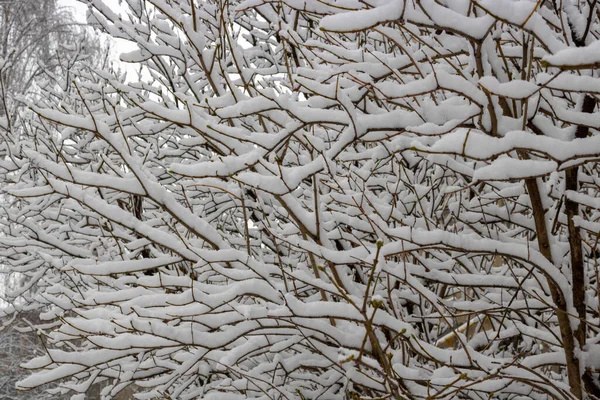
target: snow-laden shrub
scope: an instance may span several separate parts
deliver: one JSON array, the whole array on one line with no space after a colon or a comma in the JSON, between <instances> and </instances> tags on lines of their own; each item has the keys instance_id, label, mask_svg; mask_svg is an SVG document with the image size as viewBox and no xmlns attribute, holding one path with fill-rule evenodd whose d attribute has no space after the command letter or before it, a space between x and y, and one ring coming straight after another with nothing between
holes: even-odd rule
<instances>
[{"instance_id":1,"label":"snow-laden shrub","mask_svg":"<svg viewBox=\"0 0 600 400\"><path fill-rule=\"evenodd\" d=\"M129 16L121 16L98 0L91 0L89 20L112 36L135 43L139 49L120 57L140 66L138 78L97 70L73 69L63 86L33 105L28 140L4 145L6 168L15 182L6 192L11 201L1 212L6 235L0 239L5 262L28 277L20 294L22 307L39 308L47 324L41 328L48 353L25 364L34 374L20 383L22 389L61 380L63 389L83 393L95 382L107 381L106 398L135 383L138 398L217 399L580 399L598 396L599 322L598 281L600 116L594 112L600 87L596 69L600 61L597 1L440 0L322 1L128 0Z\"/></svg>"}]
</instances>

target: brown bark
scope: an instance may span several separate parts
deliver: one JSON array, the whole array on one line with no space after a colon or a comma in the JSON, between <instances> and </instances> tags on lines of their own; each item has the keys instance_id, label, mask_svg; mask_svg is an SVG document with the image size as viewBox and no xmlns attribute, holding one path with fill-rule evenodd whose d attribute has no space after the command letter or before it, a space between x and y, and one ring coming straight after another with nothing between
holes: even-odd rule
<instances>
[{"instance_id":1,"label":"brown bark","mask_svg":"<svg viewBox=\"0 0 600 400\"><path fill-rule=\"evenodd\" d=\"M582 240L578 229L575 224L574 217L579 216L579 208L578 203L565 197L565 211L567 219L568 232L570 251L573 302L579 318L579 324L574 332L574 336L577 341L578 347L582 349L586 342L586 316L585 293L585 278L584 259L582 245ZM579 184L578 179L579 167L574 167L567 170L565 174L565 190L575 191L579 191ZM582 107L582 112L587 113L593 113L596 103L595 99L589 95L586 95ZM600 389L596 387L588 373L584 377L585 385L588 392L592 392L597 397L600 393ZM589 128L585 126L577 126L575 138L584 138L588 136Z\"/></svg>"},{"instance_id":2,"label":"brown bark","mask_svg":"<svg viewBox=\"0 0 600 400\"><path fill-rule=\"evenodd\" d=\"M576 312L579 319L579 324L574 330L570 323L564 297L558 290L555 284L549 280L552 298L557 308L557 313L563 345L565 352L568 378L571 389L571 393L579 399L583 399L582 377L587 393L598 397L600 390L593 382L592 378L588 373L582 374L576 352L576 343L578 348L582 349L586 341L586 318L584 261L582 247L582 241L573 218L579 214L579 208L577 203L565 197L565 211L567 220L570 250L571 271L572 285L571 294ZM547 227L538 186L535 179L528 179L526 184L531 200L540 250L545 257L551 261L551 254ZM578 191L579 187L578 179L579 167L574 167L567 170L565 174L565 190ZM586 113L591 113L595 110L596 101L591 95L585 95L581 112ZM574 44L578 47L585 47L585 38L589 31L589 24L594 14L590 13L586 30L582 38L577 36L573 28L572 37ZM577 126L575 138L586 138L589 133L589 128L585 126Z\"/></svg>"},{"instance_id":3,"label":"brown bark","mask_svg":"<svg viewBox=\"0 0 600 400\"><path fill-rule=\"evenodd\" d=\"M570 252L572 287L572 294L574 306L579 318L579 323L574 333L574 337L580 349L584 348L586 341L586 316L585 293L585 280L584 259L582 245L582 240L577 227L575 226L574 217L579 216L579 207L577 203L565 197L565 211L567 219ZM565 190L578 191L579 187L578 175L579 173L579 166L566 170L565 177ZM593 381L592 376L586 372L583 376L584 385L587 393L597 398L600 397L600 390ZM589 14L586 30L582 37L577 37L574 28L572 31L572 39L577 47L584 47L586 38L593 16L593 12ZM596 99L589 95L585 95L581 112L590 114L594 111L596 104ZM589 133L589 127L579 125L576 130L574 138L578 139L587 137Z\"/></svg>"},{"instance_id":4,"label":"brown bark","mask_svg":"<svg viewBox=\"0 0 600 400\"><path fill-rule=\"evenodd\" d=\"M583 391L581 381L581 372L579 361L575 355L575 350L574 333L569 318L566 302L564 296L560 291L555 282L548 277L548 281L553 301L556 307L556 312L560 330L561 338L565 353L568 379L572 394L578 399L583 399ZM533 179L526 179L525 182L531 202L538 240L539 250L545 258L552 262L551 249L550 244L543 206L537 181L534 177Z\"/></svg>"},{"instance_id":5,"label":"brown bark","mask_svg":"<svg viewBox=\"0 0 600 400\"><path fill-rule=\"evenodd\" d=\"M580 347L585 344L585 330L586 322L584 264L581 239L573 218L579 214L579 207L577 203L565 197L565 211L567 218L569 238L572 281L574 306L577 311L580 321L579 325L575 332L575 336ZM579 167L574 167L566 170L565 190L579 191L578 177ZM595 101L593 97L586 95L583 102L582 112L587 113L593 112L595 105ZM576 132L576 138L584 138L588 136L589 128L585 126L578 126Z\"/></svg>"}]
</instances>

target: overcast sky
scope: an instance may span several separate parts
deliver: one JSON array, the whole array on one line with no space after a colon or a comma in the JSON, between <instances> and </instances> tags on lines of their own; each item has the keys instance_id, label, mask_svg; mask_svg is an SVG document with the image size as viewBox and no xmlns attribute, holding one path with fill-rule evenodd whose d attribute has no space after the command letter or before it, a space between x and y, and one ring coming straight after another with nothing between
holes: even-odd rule
<instances>
[{"instance_id":1,"label":"overcast sky","mask_svg":"<svg viewBox=\"0 0 600 400\"><path fill-rule=\"evenodd\" d=\"M58 0L58 4L72 8L78 21L85 23L86 21L86 16L87 6L76 0ZM118 62L118 56L122 53L132 51L136 49L136 45L121 39L112 39L113 44L115 61ZM138 68L130 64L123 63L119 63L122 68L128 71L128 77L130 78L136 76ZM121 10L124 8L119 5L119 0L103 0L113 11Z\"/></svg>"}]
</instances>

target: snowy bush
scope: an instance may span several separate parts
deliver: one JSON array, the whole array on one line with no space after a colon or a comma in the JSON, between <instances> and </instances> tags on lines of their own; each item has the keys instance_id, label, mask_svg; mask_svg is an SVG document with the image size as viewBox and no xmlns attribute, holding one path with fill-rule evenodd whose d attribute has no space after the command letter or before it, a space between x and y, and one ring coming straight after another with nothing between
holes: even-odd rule
<instances>
[{"instance_id":1,"label":"snowy bush","mask_svg":"<svg viewBox=\"0 0 600 400\"><path fill-rule=\"evenodd\" d=\"M137 399L579 399L600 397L600 318L598 257L600 234L600 114L594 113L600 85L596 70L600 62L598 7L597 1L442 0L322 1L127 0L128 17L121 16L98 0L90 0L89 21L112 36L136 43L139 50L121 56L123 61L140 64L138 78L96 69L73 68L61 86L33 105L28 140L4 145L6 169L14 182L6 192L12 202L1 211L5 234L0 240L5 261L27 277L14 308L39 309L46 325L39 327L48 353L25 364L34 374L19 384L22 389L60 380L62 390L83 393L95 382L109 383L102 394L108 399L135 383Z\"/></svg>"}]
</instances>

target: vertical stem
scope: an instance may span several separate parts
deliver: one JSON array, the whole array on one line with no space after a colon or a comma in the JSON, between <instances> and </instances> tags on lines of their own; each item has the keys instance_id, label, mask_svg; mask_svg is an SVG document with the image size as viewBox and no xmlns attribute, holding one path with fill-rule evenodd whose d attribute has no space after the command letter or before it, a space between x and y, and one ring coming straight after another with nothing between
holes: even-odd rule
<instances>
[{"instance_id":1,"label":"vertical stem","mask_svg":"<svg viewBox=\"0 0 600 400\"><path fill-rule=\"evenodd\" d=\"M578 315L579 323L575 329L574 336L579 349L583 349L586 343L586 327L585 280L585 268L581 237L579 233L579 230L575 224L574 218L579 215L579 207L577 202L571 200L565 196L565 211L567 222L568 233L570 252L573 303ZM576 166L565 171L565 191L573 191L577 192L579 188L578 176L580 167ZM589 374L585 372L583 379L587 393L592 393L596 396L600 395L600 389ZM581 111L584 113L591 113L595 110L596 103L595 99L589 95L585 95ZM589 129L587 126L577 126L575 135L576 139L588 137Z\"/></svg>"},{"instance_id":2,"label":"vertical stem","mask_svg":"<svg viewBox=\"0 0 600 400\"><path fill-rule=\"evenodd\" d=\"M567 218L570 250L571 268L574 306L577 311L580 322L575 331L575 337L581 349L585 345L586 327L585 286L584 275L584 264L582 246L582 241L573 218L579 215L579 208L578 203L565 196L565 210ZM579 168L577 166L566 170L565 190L575 191L579 191L578 176ZM582 108L582 113L592 113L595 107L595 99L589 95L585 95ZM588 136L589 128L586 126L577 126L575 138L584 138Z\"/></svg>"},{"instance_id":3,"label":"vertical stem","mask_svg":"<svg viewBox=\"0 0 600 400\"><path fill-rule=\"evenodd\" d=\"M581 371L579 361L575 353L574 336L568 313L566 299L555 283L548 277L548 283L553 301L557 309L556 311L561 335L562 343L565 353L568 379L572 394L578 399L583 399L583 394L581 382ZM551 248L545 216L537 179L532 178L524 180L530 197L538 242L540 251L545 258L552 262Z\"/></svg>"},{"instance_id":4,"label":"vertical stem","mask_svg":"<svg viewBox=\"0 0 600 400\"><path fill-rule=\"evenodd\" d=\"M135 218L141 221L143 220L143 197L139 195L131 195L131 211ZM147 247L140 252L140 257L143 259L151 258L151 254L150 249ZM145 274L152 275L158 270L154 269L145 272L147 273Z\"/></svg>"}]
</instances>

